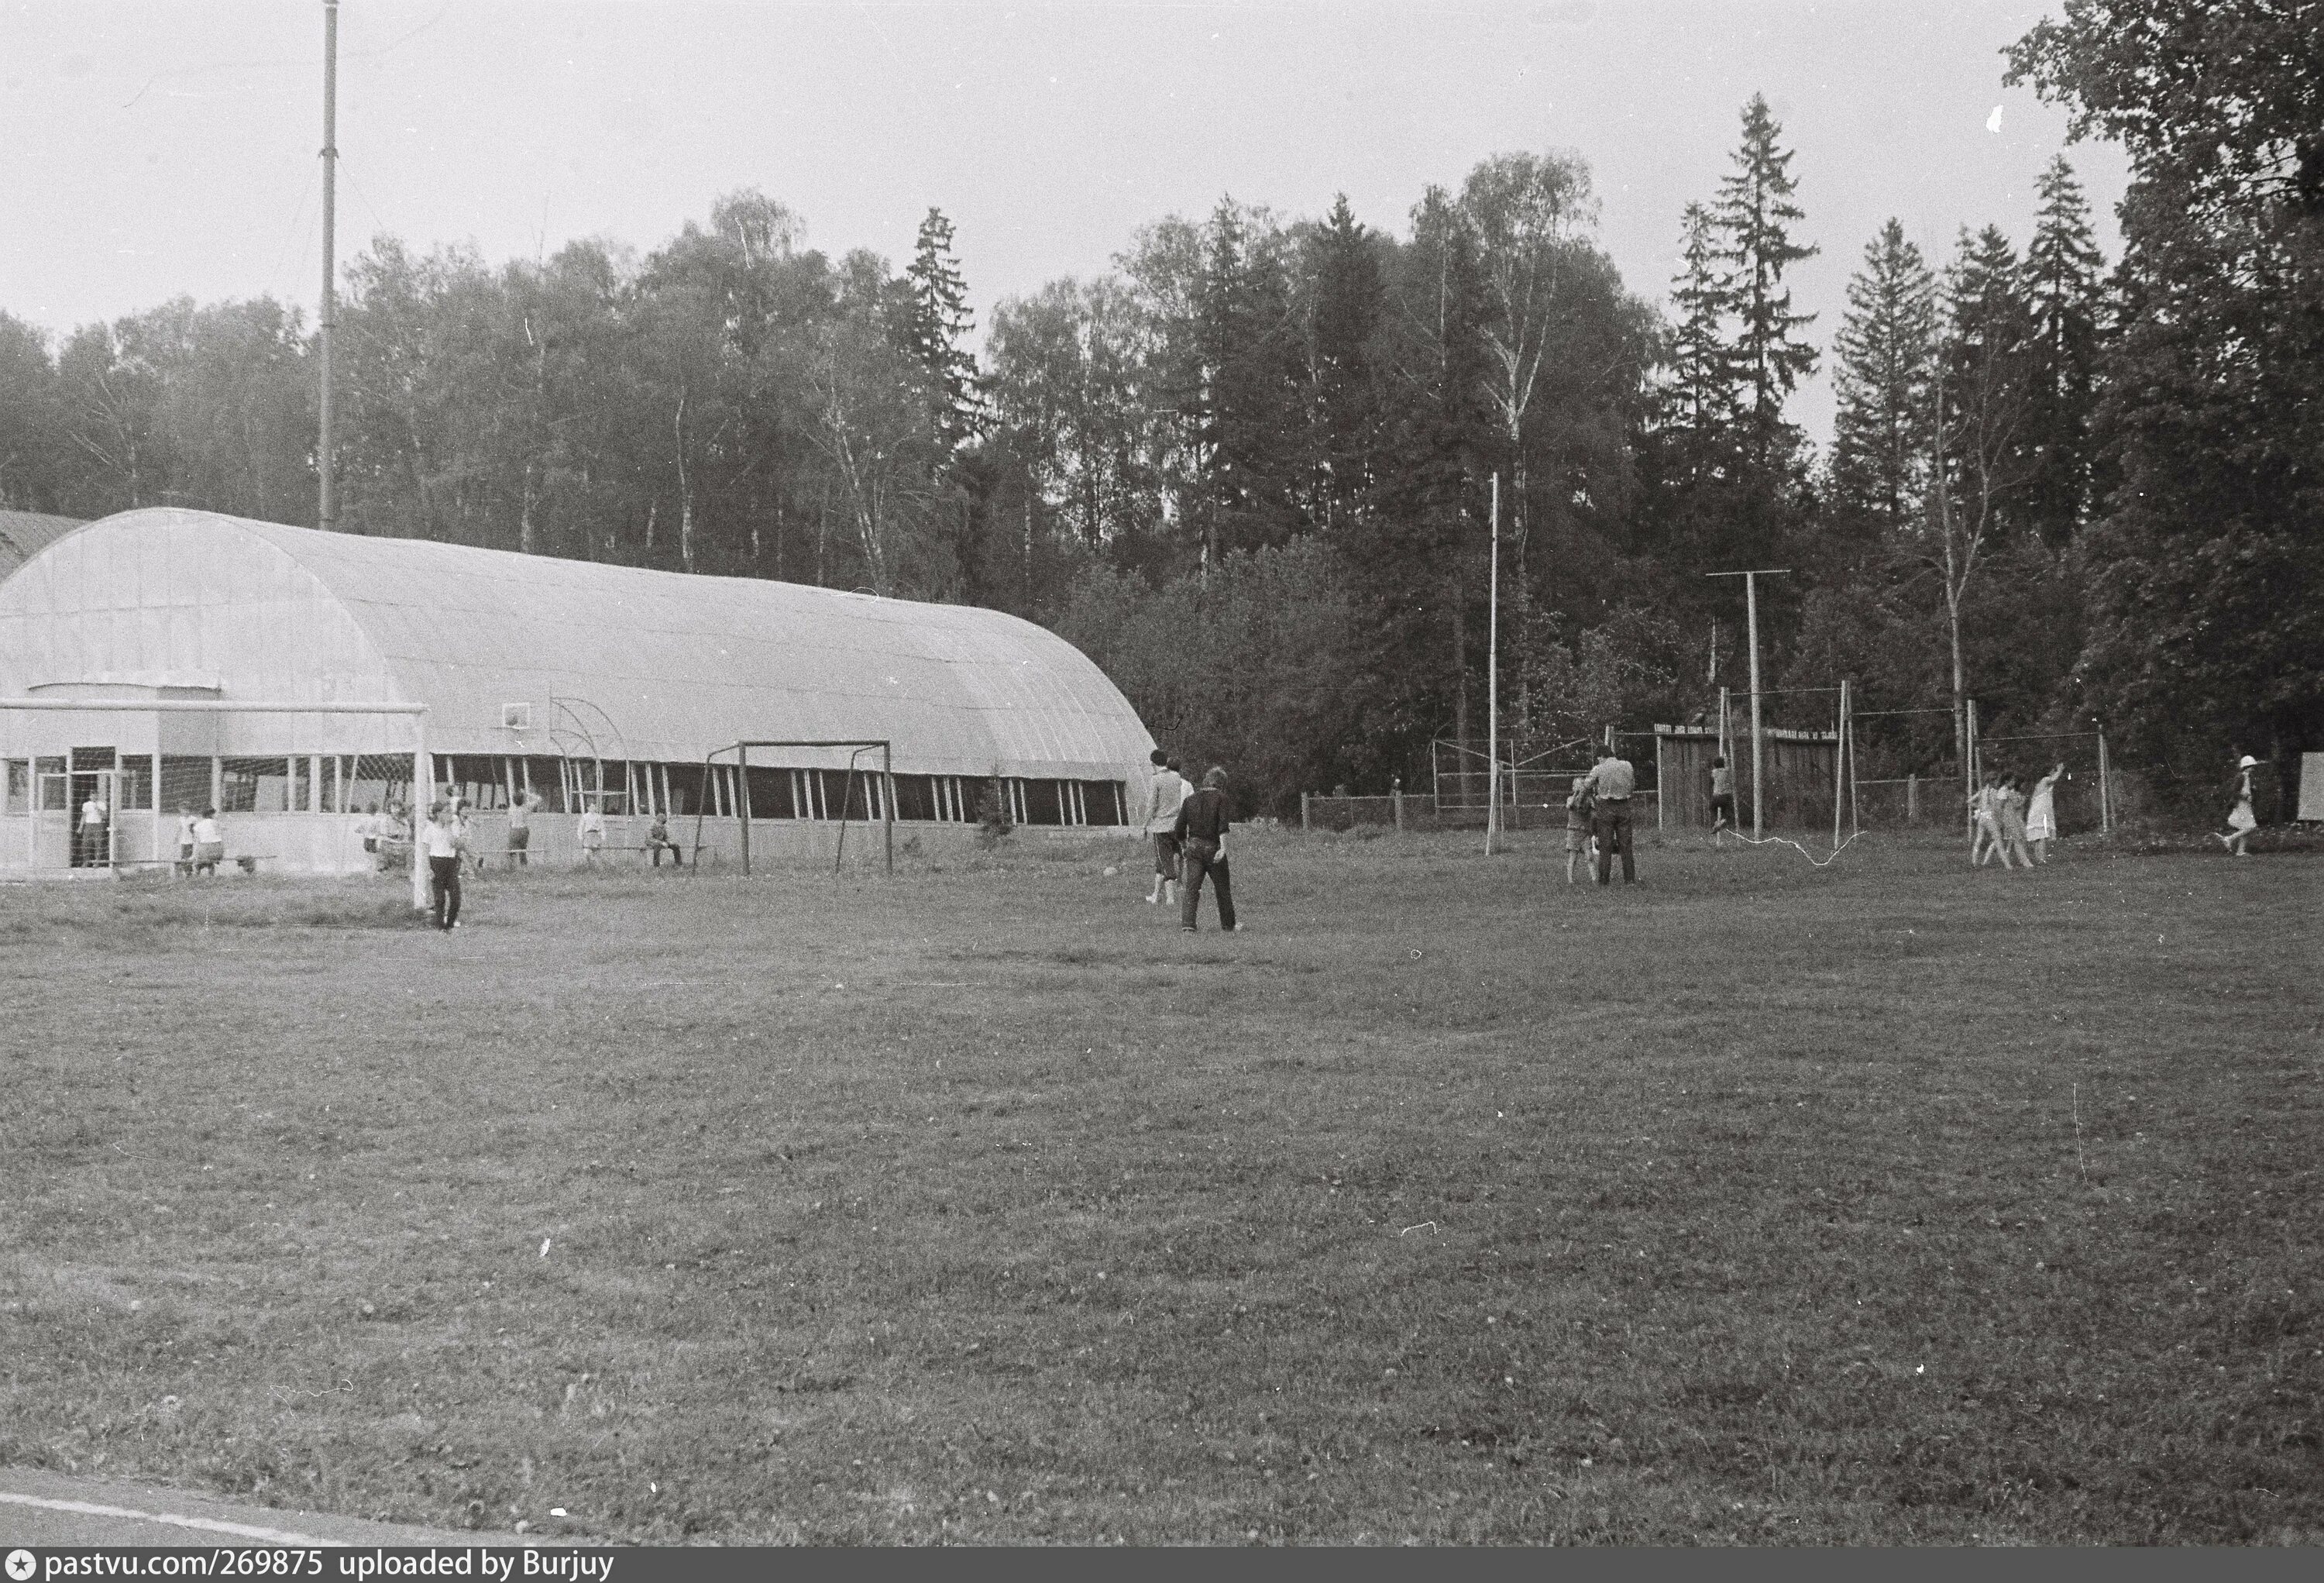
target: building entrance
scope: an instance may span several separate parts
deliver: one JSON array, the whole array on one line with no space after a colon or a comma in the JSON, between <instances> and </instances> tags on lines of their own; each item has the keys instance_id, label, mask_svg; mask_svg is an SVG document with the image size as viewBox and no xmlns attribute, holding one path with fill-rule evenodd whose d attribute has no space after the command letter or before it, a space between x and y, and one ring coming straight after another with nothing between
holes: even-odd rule
<instances>
[{"instance_id":1,"label":"building entrance","mask_svg":"<svg viewBox=\"0 0 2324 1583\"><path fill-rule=\"evenodd\" d=\"M65 801L70 832L70 865L75 867L109 867L115 859L114 842L118 822L117 756L115 748L73 748Z\"/></svg>"}]
</instances>

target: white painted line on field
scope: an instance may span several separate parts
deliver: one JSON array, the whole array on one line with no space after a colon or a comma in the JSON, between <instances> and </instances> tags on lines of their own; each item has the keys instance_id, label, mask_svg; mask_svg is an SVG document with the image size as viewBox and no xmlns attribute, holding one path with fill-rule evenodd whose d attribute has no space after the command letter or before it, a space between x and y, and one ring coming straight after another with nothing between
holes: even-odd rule
<instances>
[{"instance_id":1,"label":"white painted line on field","mask_svg":"<svg viewBox=\"0 0 2324 1583\"><path fill-rule=\"evenodd\" d=\"M0 1490L0 1502L66 1513L161 1523L273 1543L309 1546L346 1547L349 1541L301 1534L292 1532L180 1514L149 1513L102 1504L42 1497Z\"/></svg>"}]
</instances>

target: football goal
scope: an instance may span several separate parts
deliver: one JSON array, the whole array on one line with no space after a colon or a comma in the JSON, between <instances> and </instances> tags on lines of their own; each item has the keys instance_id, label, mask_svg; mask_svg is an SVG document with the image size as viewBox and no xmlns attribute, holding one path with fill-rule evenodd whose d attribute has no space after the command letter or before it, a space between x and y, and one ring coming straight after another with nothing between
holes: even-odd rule
<instances>
[{"instance_id":1,"label":"football goal","mask_svg":"<svg viewBox=\"0 0 2324 1583\"><path fill-rule=\"evenodd\" d=\"M0 699L0 872L69 876L76 871L189 873L218 870L355 873L392 865L409 868L415 906L426 905L426 868L411 847L408 822L384 837L378 832L385 810L400 806L408 819L424 816L431 776L425 739L425 705L389 702L19 697ZM208 850L189 853L198 833Z\"/></svg>"}]
</instances>

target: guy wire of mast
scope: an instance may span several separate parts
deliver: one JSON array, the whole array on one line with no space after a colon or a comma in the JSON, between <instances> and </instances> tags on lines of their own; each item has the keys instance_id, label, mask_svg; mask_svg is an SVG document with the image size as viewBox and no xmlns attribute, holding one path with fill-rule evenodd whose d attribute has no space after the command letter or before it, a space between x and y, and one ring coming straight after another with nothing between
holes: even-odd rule
<instances>
[{"instance_id":1,"label":"guy wire of mast","mask_svg":"<svg viewBox=\"0 0 2324 1583\"><path fill-rule=\"evenodd\" d=\"M318 450L319 528L328 532L336 528L333 387L333 335L336 319L335 243L336 113L336 69L338 0L324 0L324 139L322 150L321 285L318 318L319 387Z\"/></svg>"},{"instance_id":2,"label":"guy wire of mast","mask_svg":"<svg viewBox=\"0 0 2324 1583\"><path fill-rule=\"evenodd\" d=\"M1704 574L1711 578L1741 577L1746 583L1748 636L1753 770L1752 783L1753 838L1764 839L1764 736L1762 724L1758 643L1756 607L1756 579L1759 576L1789 575L1791 569L1757 569Z\"/></svg>"}]
</instances>

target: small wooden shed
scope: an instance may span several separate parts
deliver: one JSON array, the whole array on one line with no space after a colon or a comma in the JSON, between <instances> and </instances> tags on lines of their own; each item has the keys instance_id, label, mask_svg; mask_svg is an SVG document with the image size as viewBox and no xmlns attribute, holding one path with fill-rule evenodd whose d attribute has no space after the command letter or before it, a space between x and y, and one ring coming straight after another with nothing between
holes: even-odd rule
<instances>
[{"instance_id":1,"label":"small wooden shed","mask_svg":"<svg viewBox=\"0 0 2324 1583\"><path fill-rule=\"evenodd\" d=\"M1839 737L1836 732L1767 727L1763 732L1767 792L1766 823L1771 829L1831 829L1833 818ZM1712 820L1710 804L1712 761L1723 752L1716 726L1655 726L1661 829L1710 829ZM1749 828L1755 799L1750 735L1747 727L1732 731L1726 752L1735 771L1738 825Z\"/></svg>"}]
</instances>

